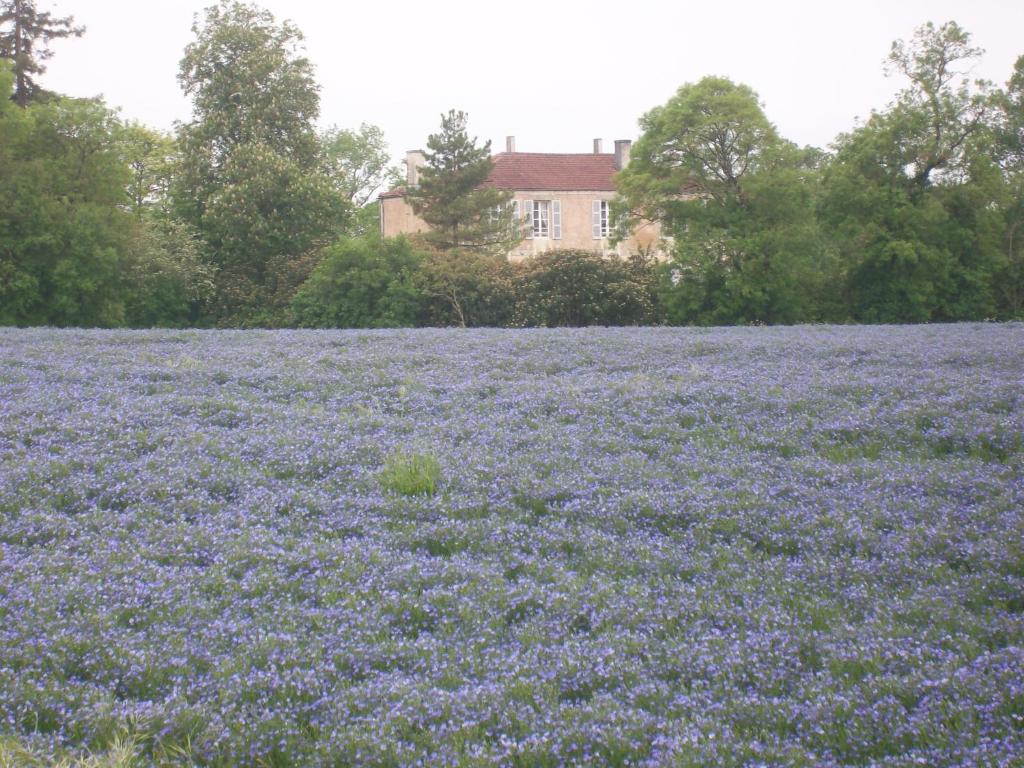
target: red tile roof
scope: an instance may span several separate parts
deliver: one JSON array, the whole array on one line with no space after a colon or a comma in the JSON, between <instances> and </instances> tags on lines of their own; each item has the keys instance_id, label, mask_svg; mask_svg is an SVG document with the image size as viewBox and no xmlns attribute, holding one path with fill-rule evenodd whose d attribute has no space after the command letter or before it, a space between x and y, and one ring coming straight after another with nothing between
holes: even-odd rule
<instances>
[{"instance_id":1,"label":"red tile roof","mask_svg":"<svg viewBox=\"0 0 1024 768\"><path fill-rule=\"evenodd\" d=\"M494 168L484 185L516 191L616 191L612 179L616 171L613 154L504 153L493 156ZM401 197L405 195L405 187L398 187L380 195L381 199Z\"/></svg>"},{"instance_id":2,"label":"red tile roof","mask_svg":"<svg viewBox=\"0 0 1024 768\"><path fill-rule=\"evenodd\" d=\"M616 191L612 179L616 171L613 154L500 153L494 156L494 168L485 185L511 190L535 191Z\"/></svg>"}]
</instances>

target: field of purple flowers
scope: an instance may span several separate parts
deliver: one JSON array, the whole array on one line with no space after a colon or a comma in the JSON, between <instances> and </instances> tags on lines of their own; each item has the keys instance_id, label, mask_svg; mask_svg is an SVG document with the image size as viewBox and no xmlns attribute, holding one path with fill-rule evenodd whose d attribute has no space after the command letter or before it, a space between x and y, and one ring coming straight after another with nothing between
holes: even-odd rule
<instances>
[{"instance_id":1,"label":"field of purple flowers","mask_svg":"<svg viewBox=\"0 0 1024 768\"><path fill-rule=\"evenodd\" d=\"M331 332L115 332L0 329L0 742L25 757L103 751L128 734L137 765L726 766L1009 766L1024 758L1024 325L907 327Z\"/></svg>"}]
</instances>

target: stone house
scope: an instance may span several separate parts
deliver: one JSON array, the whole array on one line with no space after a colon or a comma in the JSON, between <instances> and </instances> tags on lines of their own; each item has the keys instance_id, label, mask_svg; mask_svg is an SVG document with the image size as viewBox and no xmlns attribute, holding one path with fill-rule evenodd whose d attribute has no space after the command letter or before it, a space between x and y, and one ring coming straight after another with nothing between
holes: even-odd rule
<instances>
[{"instance_id":1,"label":"stone house","mask_svg":"<svg viewBox=\"0 0 1024 768\"><path fill-rule=\"evenodd\" d=\"M613 176L629 162L631 142L627 140L614 141L614 153L603 153L601 139L594 139L593 153L528 153L515 151L515 137L508 137L505 152L494 155L494 167L485 184L512 191L513 212L524 221L527 235L508 256L515 261L552 249L577 249L619 254L624 257L636 252L658 252L660 231L656 224L646 224L634 230L629 238L615 245L610 242L613 229L610 207L616 193ZM381 233L387 237L425 231L428 226L415 215L405 198L405 186L379 195ZM407 153L407 187L418 184L419 169L425 162L423 152L416 150Z\"/></svg>"}]
</instances>

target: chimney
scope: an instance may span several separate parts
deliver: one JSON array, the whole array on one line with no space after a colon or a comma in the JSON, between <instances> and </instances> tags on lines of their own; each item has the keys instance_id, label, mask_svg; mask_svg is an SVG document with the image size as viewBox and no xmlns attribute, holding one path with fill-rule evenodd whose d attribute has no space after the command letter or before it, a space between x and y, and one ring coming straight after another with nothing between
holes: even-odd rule
<instances>
[{"instance_id":1,"label":"chimney","mask_svg":"<svg viewBox=\"0 0 1024 768\"><path fill-rule=\"evenodd\" d=\"M593 154L602 154L602 139L596 137L593 141Z\"/></svg>"},{"instance_id":2,"label":"chimney","mask_svg":"<svg viewBox=\"0 0 1024 768\"><path fill-rule=\"evenodd\" d=\"M616 169L620 171L626 167L629 163L632 140L616 140L614 143L615 148L614 155L614 165Z\"/></svg>"},{"instance_id":3,"label":"chimney","mask_svg":"<svg viewBox=\"0 0 1024 768\"><path fill-rule=\"evenodd\" d=\"M506 153L515 153L515 136L506 136Z\"/></svg>"},{"instance_id":4,"label":"chimney","mask_svg":"<svg viewBox=\"0 0 1024 768\"><path fill-rule=\"evenodd\" d=\"M419 169L426 163L424 153L420 150L412 150L406 152L407 178L407 184L410 188L418 186L419 174Z\"/></svg>"}]
</instances>

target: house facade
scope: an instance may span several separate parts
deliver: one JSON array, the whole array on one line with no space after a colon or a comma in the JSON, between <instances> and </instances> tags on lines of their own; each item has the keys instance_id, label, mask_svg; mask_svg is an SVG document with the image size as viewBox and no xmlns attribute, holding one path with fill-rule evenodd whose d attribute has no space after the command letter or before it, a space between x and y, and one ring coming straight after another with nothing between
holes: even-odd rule
<instances>
[{"instance_id":1,"label":"house facade","mask_svg":"<svg viewBox=\"0 0 1024 768\"><path fill-rule=\"evenodd\" d=\"M520 260L545 251L557 249L576 249L618 254L624 257L637 252L658 252L661 232L656 224L646 224L636 229L622 242L612 245L613 225L610 205L616 195L614 176L628 163L631 142L627 140L616 141L614 153L603 153L601 139L594 140L593 153L568 154L515 152L515 137L507 137L506 151L493 156L494 167L484 185L511 191L513 212L524 224L526 236L507 256L513 260ZM405 187L380 195L381 233L387 237L426 231L428 227L412 210L405 198ZM420 167L425 161L422 151L407 152L407 187L417 186Z\"/></svg>"}]
</instances>

